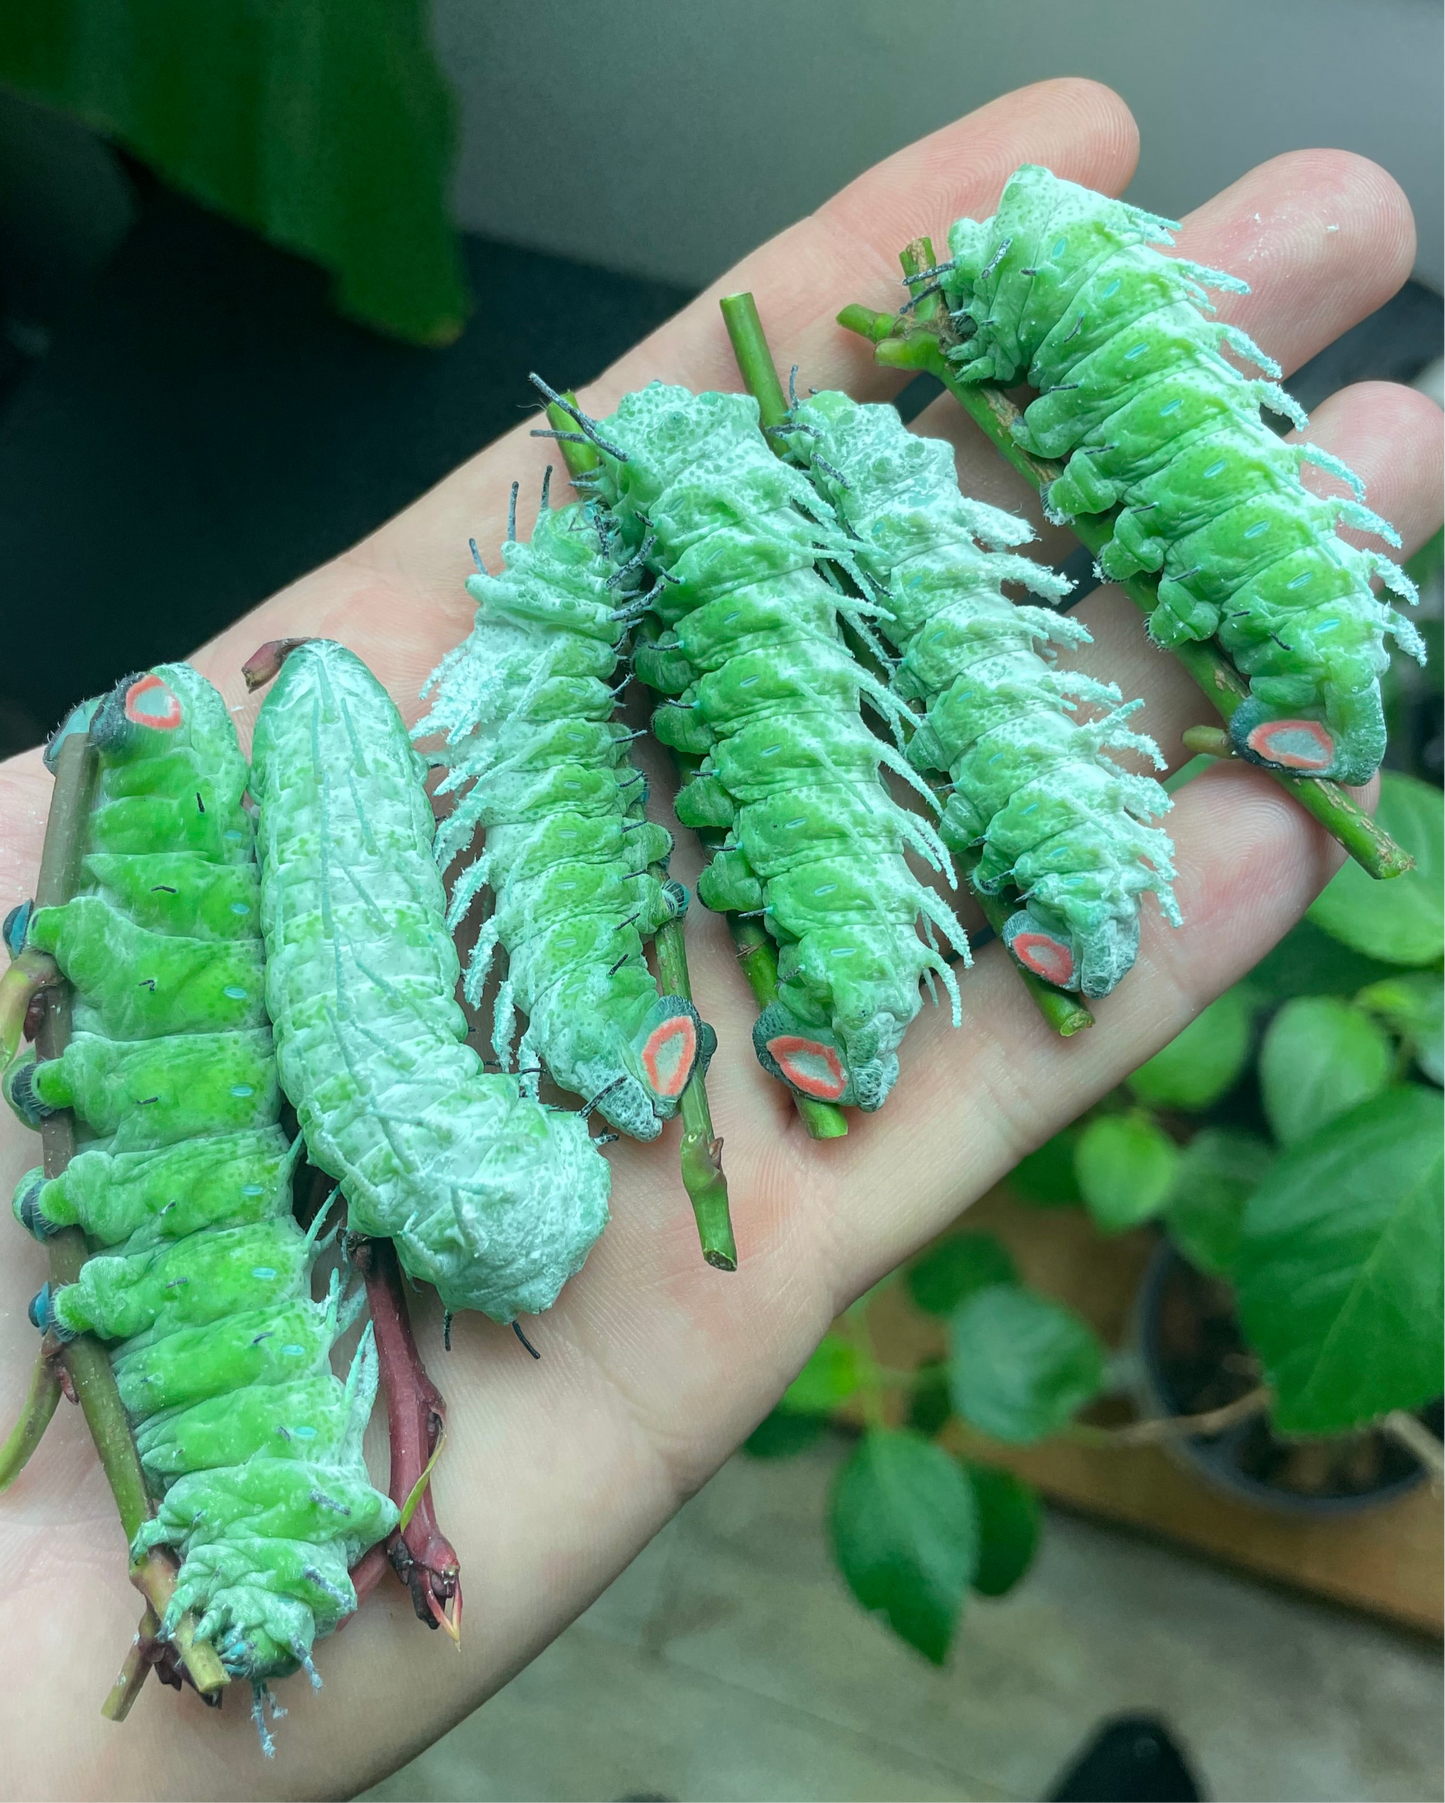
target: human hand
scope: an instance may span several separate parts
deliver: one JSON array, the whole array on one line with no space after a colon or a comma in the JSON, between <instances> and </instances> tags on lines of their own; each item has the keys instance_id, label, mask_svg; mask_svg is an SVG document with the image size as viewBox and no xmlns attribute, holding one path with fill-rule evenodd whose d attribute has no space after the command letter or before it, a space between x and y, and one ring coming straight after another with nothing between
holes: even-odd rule
<instances>
[{"instance_id":1,"label":"human hand","mask_svg":"<svg viewBox=\"0 0 1445 1803\"><path fill-rule=\"evenodd\" d=\"M264 1762L240 1696L216 1713L150 1685L123 1729L97 1714L140 1614L117 1521L78 1412L62 1408L29 1469L0 1502L5 1791L23 1797L347 1795L412 1756L524 1665L611 1580L773 1404L837 1311L1182 1028L1286 932L1336 866L1334 844L1260 771L1223 765L1188 786L1170 818L1186 927L1172 932L1147 908L1139 963L1088 1033L1065 1042L1049 1035L996 943L963 981L964 1028L930 1009L911 1027L894 1096L840 1141L808 1141L786 1092L763 1076L750 1047L753 1005L722 921L694 907L687 935L697 1002L720 1036L708 1086L728 1172L741 1267L727 1276L703 1264L676 1167L676 1124L653 1146L613 1145L613 1221L584 1270L531 1333L545 1356L534 1365L509 1333L476 1315L459 1318L443 1355L435 1307L419 1306L418 1336L449 1405L449 1445L435 1476L438 1514L461 1557L468 1608L462 1653L419 1627L404 1591L388 1583L319 1655L325 1690L287 1683L276 1761ZM874 168L815 214L762 248L581 395L595 415L653 377L701 388L739 388L716 296L752 288L781 363L800 363L804 382L881 400L901 386L833 318L846 301L897 305L897 250L912 238L991 211L1007 174L1024 161L1116 194L1134 171L1135 127L1118 96L1089 82L1058 80L1008 95ZM521 425L347 555L298 582L207 646L194 660L251 722L239 666L264 639L312 634L338 638L366 658L412 720L422 679L469 627L466 539L498 540L513 477L534 495L547 452ZM1254 292L1220 306L1290 371L1380 304L1410 272L1414 238L1407 204L1387 174L1344 152L1286 155L1253 171L1187 221L1180 252L1247 277ZM1440 412L1411 390L1367 383L1321 406L1308 434L1355 466L1411 551L1440 523ZM1140 723L1177 765L1182 731L1209 711L1177 664L1148 646L1135 607L1106 587L1078 609L1097 639L1089 665L1148 702ZM0 766L0 911L32 892L50 786L35 753ZM17 1409L36 1350L24 1305L44 1278L44 1254L14 1228L7 1233L0 1343L3 1409ZM956 443L965 490L1038 519L1037 502L946 396L918 424ZM38 1157L37 1141L7 1117L0 1125L4 1189ZM695 879L695 848L679 833L677 875ZM1042 553L1062 556L1071 541L1048 532Z\"/></svg>"}]
</instances>

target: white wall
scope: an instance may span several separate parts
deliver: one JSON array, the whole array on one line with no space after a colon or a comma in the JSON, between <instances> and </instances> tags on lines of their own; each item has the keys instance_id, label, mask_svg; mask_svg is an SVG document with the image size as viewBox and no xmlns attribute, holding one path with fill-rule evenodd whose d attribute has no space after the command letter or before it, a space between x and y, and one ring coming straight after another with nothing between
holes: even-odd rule
<instances>
[{"instance_id":1,"label":"white wall","mask_svg":"<svg viewBox=\"0 0 1445 1803\"><path fill-rule=\"evenodd\" d=\"M1111 83L1127 100L1142 127L1142 158L1130 199L1176 217L1262 159L1291 148L1331 144L1363 152L1389 168L1410 195L1420 227L1419 277L1439 289L1442 275L1442 13L1438 0L434 0L437 43L463 98L463 138L457 189L459 218L468 229L632 272L699 286L879 158L1003 91L1050 75L1085 74Z\"/></svg>"}]
</instances>

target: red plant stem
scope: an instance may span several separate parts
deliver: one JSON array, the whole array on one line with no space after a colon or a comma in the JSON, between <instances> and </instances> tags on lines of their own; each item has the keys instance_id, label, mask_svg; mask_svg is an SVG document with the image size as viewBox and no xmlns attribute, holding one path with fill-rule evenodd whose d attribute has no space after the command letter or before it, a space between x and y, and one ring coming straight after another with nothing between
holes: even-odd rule
<instances>
[{"instance_id":1,"label":"red plant stem","mask_svg":"<svg viewBox=\"0 0 1445 1803\"><path fill-rule=\"evenodd\" d=\"M400 1268L391 1241L358 1237L349 1241L350 1257L365 1281L387 1411L390 1445L389 1495L400 1509L405 1506L436 1453L445 1428L445 1402L426 1372L413 1336ZM350 1572L359 1600L377 1585L388 1562L411 1593L417 1618L459 1640L462 1600L458 1557L436 1520L432 1486L428 1481L404 1526L399 1526L384 1545L372 1548Z\"/></svg>"}]
</instances>

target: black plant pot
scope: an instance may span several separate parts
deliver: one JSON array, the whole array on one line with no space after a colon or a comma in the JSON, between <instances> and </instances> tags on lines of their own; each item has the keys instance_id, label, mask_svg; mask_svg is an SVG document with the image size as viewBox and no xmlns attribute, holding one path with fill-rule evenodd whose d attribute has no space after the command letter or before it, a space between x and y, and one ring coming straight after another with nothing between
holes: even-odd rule
<instances>
[{"instance_id":1,"label":"black plant pot","mask_svg":"<svg viewBox=\"0 0 1445 1803\"><path fill-rule=\"evenodd\" d=\"M1392 1437L1373 1428L1327 1439L1301 1440L1277 1436L1262 1412L1215 1434L1173 1440L1169 1446L1213 1484L1267 1508L1311 1516L1347 1514L1388 1502L1417 1486L1427 1475L1418 1461ZM1243 1338L1229 1285L1196 1270L1168 1240L1161 1240L1145 1273L1136 1304L1135 1333L1149 1413L1161 1416L1187 1416L1220 1408L1249 1393L1260 1381L1258 1365ZM1421 1412L1421 1419L1438 1435L1443 1411L1439 1402Z\"/></svg>"}]
</instances>

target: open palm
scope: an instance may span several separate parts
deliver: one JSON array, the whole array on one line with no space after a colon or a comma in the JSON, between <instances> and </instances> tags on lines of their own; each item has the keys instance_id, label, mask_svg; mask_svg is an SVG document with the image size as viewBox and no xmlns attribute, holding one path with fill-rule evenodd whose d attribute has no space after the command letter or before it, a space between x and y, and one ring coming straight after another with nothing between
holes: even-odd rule
<instances>
[{"instance_id":1,"label":"open palm","mask_svg":"<svg viewBox=\"0 0 1445 1803\"><path fill-rule=\"evenodd\" d=\"M728 1171L741 1267L729 1276L704 1265L676 1170L676 1123L655 1146L613 1145L613 1221L583 1272L533 1331L544 1358L533 1364L508 1332L475 1315L458 1319L445 1356L435 1313L420 1309L419 1338L449 1402L449 1447L435 1479L439 1514L461 1557L468 1600L462 1653L417 1624L405 1593L389 1583L321 1654L322 1693L289 1682L275 1762L264 1762L239 1697L217 1714L152 1684L121 1729L97 1714L140 1613L112 1506L77 1412L63 1408L27 1472L0 1503L0 1737L7 1795L113 1797L349 1794L412 1756L524 1665L611 1580L773 1404L839 1308L947 1223L1010 1167L1174 1035L1287 931L1336 866L1334 845L1266 776L1231 765L1190 784L1172 815L1184 931L1147 914L1139 963L1088 1034L1062 1042L1045 1029L996 944L965 980L962 1031L931 1009L910 1029L895 1095L841 1141L813 1143L751 1052L753 1005L722 922L694 908L688 930L695 993L721 1044L708 1085ZM654 377L704 388L738 388L716 294L751 287L781 360L800 363L806 382L883 400L900 384L832 321L842 303L897 304L896 251L913 237L992 210L1007 174L1026 161L1116 195L1134 172L1136 128L1120 99L1094 83L1059 80L1014 93L887 160L749 259L582 394L593 413ZM546 453L521 425L353 551L283 592L195 656L250 728L239 666L263 639L310 634L337 638L365 657L413 720L422 678L469 627L466 540L499 538L512 478L534 491ZM1382 303L1410 273L1414 241L1408 206L1386 173L1347 153L1309 150L1258 167L1187 221L1182 253L1246 276L1254 292L1221 308L1290 371ZM1353 465L1412 550L1440 523L1440 413L1403 388L1367 383L1321 407L1309 435ZM1209 712L1182 670L1147 644L1134 606L1106 587L1078 610L1096 637L1093 666L1148 702L1141 724L1177 764L1182 730ZM35 753L0 767L0 912L32 892L50 786ZM5 1239L0 1410L17 1409L36 1347L24 1305L43 1278L43 1253L16 1230ZM956 443L966 491L1038 518L1036 502L946 396L920 422ZM35 1138L0 1122L4 1190L37 1156ZM684 834L677 874L696 875Z\"/></svg>"}]
</instances>

